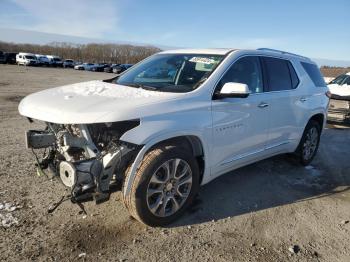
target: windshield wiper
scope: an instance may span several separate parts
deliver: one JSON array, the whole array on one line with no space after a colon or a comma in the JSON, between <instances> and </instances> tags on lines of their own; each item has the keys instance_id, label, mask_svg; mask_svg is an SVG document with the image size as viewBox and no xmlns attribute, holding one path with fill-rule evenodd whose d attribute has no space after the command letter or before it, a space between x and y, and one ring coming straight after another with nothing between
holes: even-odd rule
<instances>
[{"instance_id":1,"label":"windshield wiper","mask_svg":"<svg viewBox=\"0 0 350 262\"><path fill-rule=\"evenodd\" d=\"M142 85L144 84L132 83L126 83L125 85L133 87L140 88L147 90L157 91L159 89L157 88L152 86Z\"/></svg>"},{"instance_id":2,"label":"windshield wiper","mask_svg":"<svg viewBox=\"0 0 350 262\"><path fill-rule=\"evenodd\" d=\"M139 87L146 90L157 91L158 91L158 88L151 86L143 85L139 85Z\"/></svg>"}]
</instances>

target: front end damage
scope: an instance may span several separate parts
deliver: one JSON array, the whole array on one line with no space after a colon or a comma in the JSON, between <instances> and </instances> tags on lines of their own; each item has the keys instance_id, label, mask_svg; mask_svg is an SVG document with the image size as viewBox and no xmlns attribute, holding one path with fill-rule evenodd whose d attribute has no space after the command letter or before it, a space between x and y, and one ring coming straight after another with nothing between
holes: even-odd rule
<instances>
[{"instance_id":1,"label":"front end damage","mask_svg":"<svg viewBox=\"0 0 350 262\"><path fill-rule=\"evenodd\" d=\"M82 124L60 124L46 123L46 130L30 130L26 132L26 140L27 148L32 149L36 157L38 168L40 172L48 172L59 178L65 186L69 187L71 191L70 198L73 203L78 203L94 200L98 203L108 200L111 192L120 188L127 167L134 159L141 148L141 146L121 141L120 138L124 133L140 124L140 120L133 120L110 123ZM39 158L37 149L45 149L42 157Z\"/></svg>"}]
</instances>

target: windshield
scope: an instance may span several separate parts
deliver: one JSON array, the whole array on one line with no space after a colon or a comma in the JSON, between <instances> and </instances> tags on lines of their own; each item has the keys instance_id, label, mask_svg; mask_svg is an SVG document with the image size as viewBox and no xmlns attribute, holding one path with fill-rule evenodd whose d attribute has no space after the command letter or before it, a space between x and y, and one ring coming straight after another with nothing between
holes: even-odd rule
<instances>
[{"instance_id":1,"label":"windshield","mask_svg":"<svg viewBox=\"0 0 350 262\"><path fill-rule=\"evenodd\" d=\"M341 75L337 77L328 84L336 84L341 85L343 82L348 76L345 74L343 75Z\"/></svg>"},{"instance_id":2,"label":"windshield","mask_svg":"<svg viewBox=\"0 0 350 262\"><path fill-rule=\"evenodd\" d=\"M26 59L30 59L34 60L37 59L33 56L27 55L25 57Z\"/></svg>"},{"instance_id":3,"label":"windshield","mask_svg":"<svg viewBox=\"0 0 350 262\"><path fill-rule=\"evenodd\" d=\"M166 92L189 92L197 88L214 70L222 60L224 56L220 55L188 54L157 54L145 60L139 64L131 68L114 81L114 82L118 84Z\"/></svg>"},{"instance_id":4,"label":"windshield","mask_svg":"<svg viewBox=\"0 0 350 262\"><path fill-rule=\"evenodd\" d=\"M61 61L61 59L59 58L53 58L53 61Z\"/></svg>"}]
</instances>

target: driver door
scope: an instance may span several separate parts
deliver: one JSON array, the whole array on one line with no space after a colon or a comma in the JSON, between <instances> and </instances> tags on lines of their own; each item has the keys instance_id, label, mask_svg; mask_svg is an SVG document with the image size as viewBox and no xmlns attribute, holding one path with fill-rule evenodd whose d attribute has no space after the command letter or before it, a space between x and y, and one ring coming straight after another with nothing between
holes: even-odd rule
<instances>
[{"instance_id":1,"label":"driver door","mask_svg":"<svg viewBox=\"0 0 350 262\"><path fill-rule=\"evenodd\" d=\"M211 174L215 177L232 169L248 163L262 155L268 138L268 133L270 109L265 99L262 69L259 57L251 56L246 56L236 61L223 76L219 83L217 92L226 82L234 82L247 84L251 93L247 98L225 98L212 101L212 135L211 160L212 158Z\"/></svg>"}]
</instances>

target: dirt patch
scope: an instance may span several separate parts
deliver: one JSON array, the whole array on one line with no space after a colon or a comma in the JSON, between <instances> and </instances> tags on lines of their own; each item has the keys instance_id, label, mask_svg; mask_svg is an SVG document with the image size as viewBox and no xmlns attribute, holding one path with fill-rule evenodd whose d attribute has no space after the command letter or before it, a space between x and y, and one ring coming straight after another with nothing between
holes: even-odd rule
<instances>
[{"instance_id":1,"label":"dirt patch","mask_svg":"<svg viewBox=\"0 0 350 262\"><path fill-rule=\"evenodd\" d=\"M10 96L5 98L6 102L7 101L18 103L26 96L14 95L14 96Z\"/></svg>"},{"instance_id":2,"label":"dirt patch","mask_svg":"<svg viewBox=\"0 0 350 262\"><path fill-rule=\"evenodd\" d=\"M9 83L5 83L7 82L3 83L5 82L0 82L0 87L7 86L11 84Z\"/></svg>"}]
</instances>

